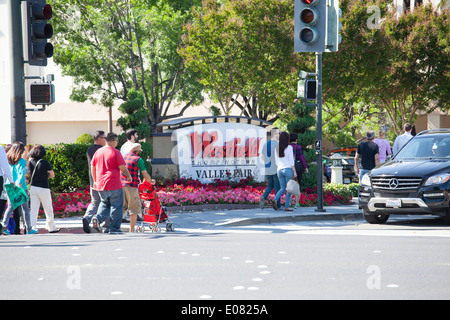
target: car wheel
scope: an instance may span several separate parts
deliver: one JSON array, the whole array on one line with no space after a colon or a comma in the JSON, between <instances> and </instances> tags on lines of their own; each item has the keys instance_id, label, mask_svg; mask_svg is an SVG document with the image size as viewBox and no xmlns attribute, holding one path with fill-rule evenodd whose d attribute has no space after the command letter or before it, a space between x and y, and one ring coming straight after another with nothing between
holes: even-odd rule
<instances>
[{"instance_id":1,"label":"car wheel","mask_svg":"<svg viewBox=\"0 0 450 320\"><path fill-rule=\"evenodd\" d=\"M362 213L366 221L371 224L383 224L388 220L390 215L372 215L368 214L365 210L362 210Z\"/></svg>"}]
</instances>

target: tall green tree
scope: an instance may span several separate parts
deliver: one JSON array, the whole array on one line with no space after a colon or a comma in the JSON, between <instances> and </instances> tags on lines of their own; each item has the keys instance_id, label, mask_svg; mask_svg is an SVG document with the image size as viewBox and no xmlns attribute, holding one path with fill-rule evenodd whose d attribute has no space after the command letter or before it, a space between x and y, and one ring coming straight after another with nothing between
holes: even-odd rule
<instances>
[{"instance_id":1,"label":"tall green tree","mask_svg":"<svg viewBox=\"0 0 450 320\"><path fill-rule=\"evenodd\" d=\"M202 8L198 8L193 11L193 18L184 26L187 33L183 38L183 44L179 51L188 66L199 73L200 80L211 97L218 102L224 114L228 114L234 105L238 106L246 116L272 120L276 119L282 110L292 106L295 96L297 70L302 62L293 50L293 19L294 9L293 2L289 0L230 0L224 1L204 0Z\"/></svg>"},{"instance_id":2,"label":"tall green tree","mask_svg":"<svg viewBox=\"0 0 450 320\"><path fill-rule=\"evenodd\" d=\"M183 23L188 15L182 11L177 11L170 5L171 1L126 0L122 1L104 0L50 0L56 13L52 19L55 32L55 48L54 61L61 67L63 74L74 77L74 85L70 99L77 101L93 100L110 102L116 99L127 101L130 88L143 93L147 113L142 121L150 126L151 131L156 131L156 125L164 120L182 115L189 107L202 101L201 91L202 87L198 82L195 74L186 68L176 49L180 43ZM175 114L169 114L173 109Z\"/></svg>"},{"instance_id":3,"label":"tall green tree","mask_svg":"<svg viewBox=\"0 0 450 320\"><path fill-rule=\"evenodd\" d=\"M391 0L364 1L360 0L341 0L341 6L343 13L342 43L337 53L324 54L324 102L341 106L342 114L350 115L355 114L364 115L359 108L355 110L355 106L362 105L367 111L374 107L381 113L385 112L386 116L396 132L400 134L403 123L415 121L419 111L430 113L438 107L447 111L450 107L450 8L443 8L439 14L431 5L422 4L413 11L397 17ZM369 111L365 113L367 117L373 116L373 111Z\"/></svg>"},{"instance_id":4,"label":"tall green tree","mask_svg":"<svg viewBox=\"0 0 450 320\"><path fill-rule=\"evenodd\" d=\"M315 107L310 105L305 105L302 100L294 105L293 110L293 114L295 118L287 124L287 130L292 133L293 132L298 134L298 143L302 148L305 158L308 163L314 161L315 157L315 153L314 149L310 148L313 145L316 138L316 133L315 128L316 124L316 120L313 115L315 111Z\"/></svg>"},{"instance_id":5,"label":"tall green tree","mask_svg":"<svg viewBox=\"0 0 450 320\"><path fill-rule=\"evenodd\" d=\"M139 137L148 137L150 134L150 127L146 124L142 122L148 112L145 103L144 95L134 89L130 89L128 93L128 100L124 102L120 105L119 110L123 115L117 120L117 124L120 126L124 133L119 136L119 146L120 146L127 141L126 136L126 130L132 128L137 130ZM149 158L152 152L152 145L141 141L142 151L140 155L145 160ZM151 168L150 163L151 162L145 161L145 164L149 172Z\"/></svg>"}]
</instances>

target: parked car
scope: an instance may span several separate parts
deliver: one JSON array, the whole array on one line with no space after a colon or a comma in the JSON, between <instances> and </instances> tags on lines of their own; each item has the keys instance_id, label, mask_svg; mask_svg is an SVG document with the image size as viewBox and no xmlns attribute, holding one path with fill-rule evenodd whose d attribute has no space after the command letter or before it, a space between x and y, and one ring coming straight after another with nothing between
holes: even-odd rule
<instances>
[{"instance_id":1,"label":"parked car","mask_svg":"<svg viewBox=\"0 0 450 320\"><path fill-rule=\"evenodd\" d=\"M390 160L373 169L362 178L359 189L359 206L367 222L376 224L385 223L391 214L429 214L443 217L446 223L450 223L450 129L435 129L421 132L413 138Z\"/></svg>"},{"instance_id":2,"label":"parked car","mask_svg":"<svg viewBox=\"0 0 450 320\"><path fill-rule=\"evenodd\" d=\"M323 157L324 167L323 171L326 178L327 182L331 182L331 167L333 164L333 160L340 159L343 167L343 183L348 184L354 182L358 182L358 177L354 170L354 159L356 152L357 147L347 147L341 148L334 149L329 152Z\"/></svg>"},{"instance_id":3,"label":"parked car","mask_svg":"<svg viewBox=\"0 0 450 320\"><path fill-rule=\"evenodd\" d=\"M345 147L341 148L337 148L332 150L327 153L327 156L331 156L338 153L339 154L345 157L355 157L357 149L357 147Z\"/></svg>"}]
</instances>

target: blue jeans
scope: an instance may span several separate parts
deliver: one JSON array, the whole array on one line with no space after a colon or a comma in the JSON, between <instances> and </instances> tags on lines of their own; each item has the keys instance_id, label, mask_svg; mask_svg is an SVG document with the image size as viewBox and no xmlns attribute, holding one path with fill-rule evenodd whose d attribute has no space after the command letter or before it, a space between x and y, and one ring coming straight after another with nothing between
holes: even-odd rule
<instances>
[{"instance_id":1,"label":"blue jeans","mask_svg":"<svg viewBox=\"0 0 450 320\"><path fill-rule=\"evenodd\" d=\"M359 181L360 183L362 179L365 174L371 170L363 169L361 167L359 177Z\"/></svg>"},{"instance_id":2,"label":"blue jeans","mask_svg":"<svg viewBox=\"0 0 450 320\"><path fill-rule=\"evenodd\" d=\"M93 217L97 212L101 202L99 191L95 190L91 187L90 189L91 201L89 205L83 218L87 218L90 223ZM107 218L104 223L103 227L108 228L109 228L110 220L111 219Z\"/></svg>"},{"instance_id":3,"label":"blue jeans","mask_svg":"<svg viewBox=\"0 0 450 320\"><path fill-rule=\"evenodd\" d=\"M123 207L124 197L123 189L119 189L117 190L110 190L98 191L100 198L100 205L97 212L96 216L100 224L110 216L110 231L120 231L121 224L122 220Z\"/></svg>"},{"instance_id":4,"label":"blue jeans","mask_svg":"<svg viewBox=\"0 0 450 320\"><path fill-rule=\"evenodd\" d=\"M280 189L280 184L277 173L273 175L266 175L265 177L267 181L268 185L266 189L262 196L265 200L274 188L275 191L275 195ZM279 199L277 203L278 207L280 207L281 206L280 201Z\"/></svg>"},{"instance_id":5,"label":"blue jeans","mask_svg":"<svg viewBox=\"0 0 450 320\"><path fill-rule=\"evenodd\" d=\"M276 193L275 200L277 201L277 205L279 202L281 197L284 193L286 191L287 183L293 178L294 174L292 168L283 168L285 169L281 169L277 172L280 185L280 190ZM291 194L287 192L286 195L285 208L289 208L290 206L291 198Z\"/></svg>"},{"instance_id":6,"label":"blue jeans","mask_svg":"<svg viewBox=\"0 0 450 320\"><path fill-rule=\"evenodd\" d=\"M28 206L29 202L28 201L20 205L15 209L13 210L12 206L10 201L8 201L7 208L4 215L3 220L1 223L4 226L8 226L9 221L12 213L17 210L20 213L23 218L24 224L24 231L28 232L32 231L32 228L30 218L30 211ZM19 226L16 226L16 229L19 229Z\"/></svg>"}]
</instances>

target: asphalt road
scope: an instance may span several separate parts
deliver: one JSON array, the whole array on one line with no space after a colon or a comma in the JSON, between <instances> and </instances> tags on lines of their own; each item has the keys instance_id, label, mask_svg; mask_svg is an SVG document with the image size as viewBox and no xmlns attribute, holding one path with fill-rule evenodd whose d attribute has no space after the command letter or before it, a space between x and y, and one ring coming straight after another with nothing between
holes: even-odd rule
<instances>
[{"instance_id":1,"label":"asphalt road","mask_svg":"<svg viewBox=\"0 0 450 320\"><path fill-rule=\"evenodd\" d=\"M96 299L233 300L364 299L450 299L450 228L437 219L400 220L392 219L387 225L373 226L359 220L348 222L327 221L303 223L220 228L204 230L179 229L174 232L114 235L102 234L42 234L34 236L0 236L2 260L0 267L0 299Z\"/></svg>"}]
</instances>

